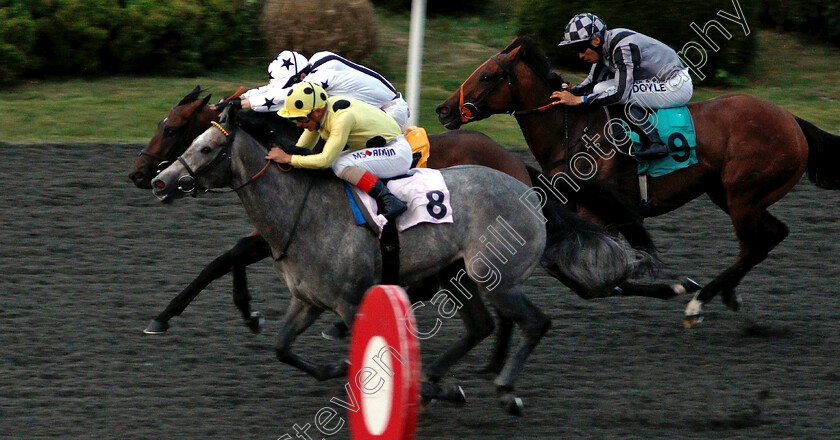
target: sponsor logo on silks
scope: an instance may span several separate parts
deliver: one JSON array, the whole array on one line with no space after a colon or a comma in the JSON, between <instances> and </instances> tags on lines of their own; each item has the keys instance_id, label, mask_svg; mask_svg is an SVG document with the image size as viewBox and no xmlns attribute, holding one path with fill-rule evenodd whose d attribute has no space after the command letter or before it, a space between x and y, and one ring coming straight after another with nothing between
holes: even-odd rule
<instances>
[{"instance_id":1,"label":"sponsor logo on silks","mask_svg":"<svg viewBox=\"0 0 840 440\"><path fill-rule=\"evenodd\" d=\"M657 82L638 82L633 84L632 89L632 93L636 93L643 92L641 93L652 92L667 92L668 90L665 84Z\"/></svg>"},{"instance_id":2,"label":"sponsor logo on silks","mask_svg":"<svg viewBox=\"0 0 840 440\"><path fill-rule=\"evenodd\" d=\"M352 154L352 158L357 159L364 159L370 157L390 157L396 155L395 149L391 148L376 148L374 149L368 149L364 151L357 152Z\"/></svg>"}]
</instances>

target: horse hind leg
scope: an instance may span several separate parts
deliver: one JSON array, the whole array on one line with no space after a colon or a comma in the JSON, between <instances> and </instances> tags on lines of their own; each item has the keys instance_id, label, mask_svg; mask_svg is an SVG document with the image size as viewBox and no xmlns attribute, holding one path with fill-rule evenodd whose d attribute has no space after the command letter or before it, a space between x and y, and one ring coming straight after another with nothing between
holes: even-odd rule
<instances>
[{"instance_id":1,"label":"horse hind leg","mask_svg":"<svg viewBox=\"0 0 840 440\"><path fill-rule=\"evenodd\" d=\"M511 415L522 416L523 406L522 401L513 393L515 381L524 368L528 357L546 332L550 329L551 323L550 319L526 297L519 286L510 289L506 292L491 292L487 298L503 318L515 322L522 332L522 340L517 349L507 361L495 382L500 405Z\"/></svg>"},{"instance_id":2,"label":"horse hind leg","mask_svg":"<svg viewBox=\"0 0 840 440\"><path fill-rule=\"evenodd\" d=\"M477 371L478 374L492 374L496 375L500 374L506 360L513 331L514 321L498 313L497 311L496 337L490 361L487 366Z\"/></svg>"},{"instance_id":3,"label":"horse hind leg","mask_svg":"<svg viewBox=\"0 0 840 440\"><path fill-rule=\"evenodd\" d=\"M434 383L439 382L452 366L456 364L463 356L484 339L494 332L494 323L493 318L477 292L475 284L467 277L463 261L461 261L452 265L440 273L438 278L443 288L431 299L433 304L441 303L438 308L442 310L455 308L465 327L466 333L439 357L432 364L427 370L426 375L427 379ZM447 302L452 306L446 306Z\"/></svg>"},{"instance_id":4,"label":"horse hind leg","mask_svg":"<svg viewBox=\"0 0 840 440\"><path fill-rule=\"evenodd\" d=\"M699 291L686 307L684 324L686 328L690 328L702 321L702 306L709 302L717 293L721 293L723 303L732 310L737 311L740 306L741 299L735 294L735 289L746 274L755 266L765 260L770 251L785 239L789 232L788 227L765 210L757 214L752 211L742 212L736 209L731 209L730 213L741 248L739 256L735 263L729 267Z\"/></svg>"}]
</instances>

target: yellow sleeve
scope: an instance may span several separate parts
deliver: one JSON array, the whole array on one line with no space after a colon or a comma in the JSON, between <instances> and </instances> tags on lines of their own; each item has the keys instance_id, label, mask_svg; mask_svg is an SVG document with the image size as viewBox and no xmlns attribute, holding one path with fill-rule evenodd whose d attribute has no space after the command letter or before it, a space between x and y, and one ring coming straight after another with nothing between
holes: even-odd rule
<instances>
[{"instance_id":1,"label":"yellow sleeve","mask_svg":"<svg viewBox=\"0 0 840 440\"><path fill-rule=\"evenodd\" d=\"M295 146L311 149L315 146L320 138L319 132L315 131L304 130L297 142Z\"/></svg>"},{"instance_id":2,"label":"yellow sleeve","mask_svg":"<svg viewBox=\"0 0 840 440\"><path fill-rule=\"evenodd\" d=\"M355 117L349 112L341 112L343 113L334 115L334 119L331 123L329 136L321 153L308 156L293 155L291 161L292 166L300 168L323 169L330 167L332 163L342 151L347 142L350 132L354 125L355 121Z\"/></svg>"}]
</instances>

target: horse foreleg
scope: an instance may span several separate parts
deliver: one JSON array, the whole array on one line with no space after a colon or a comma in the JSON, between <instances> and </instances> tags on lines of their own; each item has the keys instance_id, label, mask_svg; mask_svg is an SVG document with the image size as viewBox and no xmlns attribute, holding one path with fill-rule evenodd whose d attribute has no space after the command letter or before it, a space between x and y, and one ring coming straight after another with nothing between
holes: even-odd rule
<instances>
[{"instance_id":1,"label":"horse foreleg","mask_svg":"<svg viewBox=\"0 0 840 440\"><path fill-rule=\"evenodd\" d=\"M541 339L551 326L550 318L543 313L527 298L519 287L515 287L507 292L501 293L494 292L488 295L488 299L495 308L506 318L514 321L520 328L522 332L522 341L517 350L507 361L502 371L495 381L500 404L508 413L518 416L522 415L522 400L513 394L514 384L516 379L523 369L527 359Z\"/></svg>"},{"instance_id":2,"label":"horse foreleg","mask_svg":"<svg viewBox=\"0 0 840 440\"><path fill-rule=\"evenodd\" d=\"M246 267L271 255L271 249L267 242L259 235L250 235L239 241L235 247L231 250L233 262L232 272L233 282L233 302L240 312L245 324L253 334L259 333L264 323L264 319L259 312L251 310L251 296L248 289Z\"/></svg>"},{"instance_id":3,"label":"horse foreleg","mask_svg":"<svg viewBox=\"0 0 840 440\"><path fill-rule=\"evenodd\" d=\"M735 263L729 267L699 291L686 307L684 324L686 328L690 328L702 321L702 307L712 299L720 291L724 304L732 310L737 311L740 305L740 300L735 293L735 289L746 274L754 267L765 259L771 250L775 248L788 234L788 228L780 221L764 210L759 215L753 212L743 213L736 209L731 209L730 213L741 247L739 256Z\"/></svg>"},{"instance_id":4,"label":"horse foreleg","mask_svg":"<svg viewBox=\"0 0 840 440\"><path fill-rule=\"evenodd\" d=\"M233 267L240 266L239 282L234 278L234 301L243 313L247 320L251 315L249 304L250 300L245 279L244 267L265 258L270 255L270 249L264 239L258 235L241 238L234 247L215 259L203 269L200 273L188 286L172 299L168 305L147 327L144 332L148 334L164 334L169 326L168 322L172 317L180 315L185 309L207 285L231 271ZM247 305L247 318L243 308ZM237 284L245 290L237 289Z\"/></svg>"},{"instance_id":5,"label":"horse foreleg","mask_svg":"<svg viewBox=\"0 0 840 440\"><path fill-rule=\"evenodd\" d=\"M297 336L309 327L324 310L307 304L296 298L292 298L288 309L282 321L277 337L275 348L276 355L279 361L299 369L321 381L346 376L347 363L343 362L337 366L330 367L316 364L295 354L291 350L291 346Z\"/></svg>"}]
</instances>

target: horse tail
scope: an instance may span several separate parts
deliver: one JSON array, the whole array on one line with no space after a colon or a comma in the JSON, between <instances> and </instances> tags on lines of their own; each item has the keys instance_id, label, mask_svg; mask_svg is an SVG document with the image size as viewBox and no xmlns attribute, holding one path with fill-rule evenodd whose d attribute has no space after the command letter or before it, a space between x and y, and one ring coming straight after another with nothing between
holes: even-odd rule
<instances>
[{"instance_id":1,"label":"horse tail","mask_svg":"<svg viewBox=\"0 0 840 440\"><path fill-rule=\"evenodd\" d=\"M829 189L840 189L840 137L824 131L807 121L795 117L808 143L809 151L807 170L809 180L820 188Z\"/></svg>"},{"instance_id":2,"label":"horse tail","mask_svg":"<svg viewBox=\"0 0 840 440\"><path fill-rule=\"evenodd\" d=\"M610 296L610 291L618 284L643 272L652 270L657 260L645 252L635 249L611 236L600 226L586 220L567 210L558 202L550 199L546 201L542 211L547 220L547 243L541 262L550 274L572 289L577 294L586 299Z\"/></svg>"},{"instance_id":3,"label":"horse tail","mask_svg":"<svg viewBox=\"0 0 840 440\"><path fill-rule=\"evenodd\" d=\"M618 195L604 184L592 181L577 182L580 190L571 192L568 196L569 201L573 202L577 205L584 207L607 224L615 225L620 233L634 248L639 249L651 254L655 253L656 249L651 237L643 224L639 213L627 207ZM550 179L545 176L541 171L526 165L527 171L534 187L541 189L553 199L558 201L553 188L549 188Z\"/></svg>"}]
</instances>

